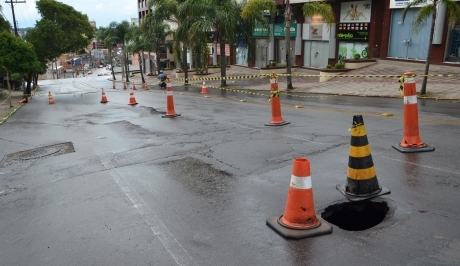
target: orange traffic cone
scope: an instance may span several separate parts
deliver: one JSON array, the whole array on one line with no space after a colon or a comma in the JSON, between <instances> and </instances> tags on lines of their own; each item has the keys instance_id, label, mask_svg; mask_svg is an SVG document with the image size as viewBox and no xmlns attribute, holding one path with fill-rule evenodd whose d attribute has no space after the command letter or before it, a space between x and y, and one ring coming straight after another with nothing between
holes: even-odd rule
<instances>
[{"instance_id":1,"label":"orange traffic cone","mask_svg":"<svg viewBox=\"0 0 460 266\"><path fill-rule=\"evenodd\" d=\"M28 98L24 96L19 102L20 103L28 103Z\"/></svg>"},{"instance_id":2,"label":"orange traffic cone","mask_svg":"<svg viewBox=\"0 0 460 266\"><path fill-rule=\"evenodd\" d=\"M290 122L288 122L284 121L281 114L281 110L279 94L277 79L277 76L273 71L271 77L270 75L270 79L271 91L269 101L271 102L272 116L271 120L270 120L269 124L264 124L267 126L280 126L288 124L290 124Z\"/></svg>"},{"instance_id":3,"label":"orange traffic cone","mask_svg":"<svg viewBox=\"0 0 460 266\"><path fill-rule=\"evenodd\" d=\"M203 81L201 94L208 94L208 93L205 82Z\"/></svg>"},{"instance_id":4,"label":"orange traffic cone","mask_svg":"<svg viewBox=\"0 0 460 266\"><path fill-rule=\"evenodd\" d=\"M130 99L128 105L132 105L133 106L139 103L136 102L136 100L133 92L131 89L130 95Z\"/></svg>"},{"instance_id":5,"label":"orange traffic cone","mask_svg":"<svg viewBox=\"0 0 460 266\"><path fill-rule=\"evenodd\" d=\"M135 84L133 82L132 90L137 90Z\"/></svg>"},{"instance_id":6,"label":"orange traffic cone","mask_svg":"<svg viewBox=\"0 0 460 266\"><path fill-rule=\"evenodd\" d=\"M404 76L404 132L403 137L401 143L391 146L395 149L401 152L405 153L426 152L435 150L435 148L424 143L422 141L419 135L418 114L418 109L416 91L415 76L415 72L405 72Z\"/></svg>"},{"instance_id":7,"label":"orange traffic cone","mask_svg":"<svg viewBox=\"0 0 460 266\"><path fill-rule=\"evenodd\" d=\"M337 185L336 187L345 197L351 201L360 201L391 193L389 189L380 186L377 177L372 158L370 146L367 137L365 126L361 115L355 115L353 118L353 124L351 130L351 137L346 185Z\"/></svg>"},{"instance_id":8,"label":"orange traffic cone","mask_svg":"<svg viewBox=\"0 0 460 266\"><path fill-rule=\"evenodd\" d=\"M124 84L123 89L126 90L127 89L126 82L124 82Z\"/></svg>"},{"instance_id":9,"label":"orange traffic cone","mask_svg":"<svg viewBox=\"0 0 460 266\"><path fill-rule=\"evenodd\" d=\"M104 89L102 89L102 98L100 102L103 103L107 103L108 102Z\"/></svg>"},{"instance_id":10,"label":"orange traffic cone","mask_svg":"<svg viewBox=\"0 0 460 266\"><path fill-rule=\"evenodd\" d=\"M49 104L54 104L54 102L55 104L54 99L52 95L50 91L49 93Z\"/></svg>"},{"instance_id":11,"label":"orange traffic cone","mask_svg":"<svg viewBox=\"0 0 460 266\"><path fill-rule=\"evenodd\" d=\"M178 114L175 112L174 105L173 97L172 88L171 82L169 78L166 78L166 83L167 89L166 87L167 95L167 110L166 115L162 116L162 118L170 118L178 116L180 116L180 114Z\"/></svg>"},{"instance_id":12,"label":"orange traffic cone","mask_svg":"<svg viewBox=\"0 0 460 266\"><path fill-rule=\"evenodd\" d=\"M299 239L316 236L333 232L332 231L332 227L324 221L321 221L316 215L314 203L309 160L305 158L296 158L294 161L290 185L287 198L285 210L283 216L274 216L267 219L266 224L282 236L291 239Z\"/></svg>"},{"instance_id":13,"label":"orange traffic cone","mask_svg":"<svg viewBox=\"0 0 460 266\"><path fill-rule=\"evenodd\" d=\"M148 88L148 84L146 83L144 83L144 90L150 90Z\"/></svg>"},{"instance_id":14,"label":"orange traffic cone","mask_svg":"<svg viewBox=\"0 0 460 266\"><path fill-rule=\"evenodd\" d=\"M112 89L116 89L116 85L114 80L113 82L113 86Z\"/></svg>"}]
</instances>

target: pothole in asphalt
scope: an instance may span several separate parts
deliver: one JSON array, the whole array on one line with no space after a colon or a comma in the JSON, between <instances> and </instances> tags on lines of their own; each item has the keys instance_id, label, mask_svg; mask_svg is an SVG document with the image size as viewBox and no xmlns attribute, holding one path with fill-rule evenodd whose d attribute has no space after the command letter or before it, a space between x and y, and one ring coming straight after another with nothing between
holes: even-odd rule
<instances>
[{"instance_id":1,"label":"pothole in asphalt","mask_svg":"<svg viewBox=\"0 0 460 266\"><path fill-rule=\"evenodd\" d=\"M36 148L30 150L22 151L11 154L5 156L0 163L0 168L30 160L41 159L49 157L61 155L73 152L75 152L72 142L67 142L59 144Z\"/></svg>"},{"instance_id":2,"label":"pothole in asphalt","mask_svg":"<svg viewBox=\"0 0 460 266\"><path fill-rule=\"evenodd\" d=\"M347 202L334 205L328 207L321 213L321 217L328 222L335 225L344 230L351 231L363 231L378 225L384 220L390 209L388 206L387 202L360 201L362 202Z\"/></svg>"}]
</instances>

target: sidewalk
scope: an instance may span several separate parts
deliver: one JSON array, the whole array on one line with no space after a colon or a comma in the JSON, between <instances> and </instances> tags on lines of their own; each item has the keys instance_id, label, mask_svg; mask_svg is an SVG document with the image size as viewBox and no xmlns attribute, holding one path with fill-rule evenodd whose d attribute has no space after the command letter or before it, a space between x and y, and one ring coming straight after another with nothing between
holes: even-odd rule
<instances>
[{"instance_id":1,"label":"sidewalk","mask_svg":"<svg viewBox=\"0 0 460 266\"><path fill-rule=\"evenodd\" d=\"M330 94L363 96L384 97L400 97L398 78L349 77L342 77L340 76L359 75L365 76L372 75L393 75L400 76L409 71L414 72L419 75L416 79L416 83L417 91L420 92L422 82L425 65L414 63L383 60L378 60L377 64L363 68L350 71L333 78L326 82L319 82L319 70L315 70L298 68L293 71L292 83L295 89L288 91L291 93L307 93ZM428 77L426 98L455 100L456 101L460 100L460 67L434 65L430 67L430 74L457 74L457 77ZM228 89L243 90L269 91L270 86L267 78L252 78L250 79L243 79L227 80L227 85ZM259 75L259 69L236 66L232 65L226 72L227 76ZM168 76L173 77L173 86L178 86L184 83L180 80L175 80L175 70L165 72ZM278 80L280 91L286 91L286 77L280 76ZM216 81L206 80L206 85L211 88L214 87L220 87L221 81ZM152 85L157 83L156 76L148 76L144 76L148 84ZM140 85L141 81L140 73L134 76L129 78L130 81ZM204 78L219 77L220 73L205 75ZM202 81L190 81L190 83L201 86ZM117 81L121 82L121 75L116 75ZM194 78L192 73L188 78Z\"/></svg>"}]
</instances>

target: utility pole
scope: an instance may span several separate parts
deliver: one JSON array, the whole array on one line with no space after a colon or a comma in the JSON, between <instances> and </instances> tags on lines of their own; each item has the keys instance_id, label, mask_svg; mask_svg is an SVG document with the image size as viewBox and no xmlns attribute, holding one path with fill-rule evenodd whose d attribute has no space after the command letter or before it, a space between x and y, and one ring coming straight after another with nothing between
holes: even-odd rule
<instances>
[{"instance_id":1,"label":"utility pole","mask_svg":"<svg viewBox=\"0 0 460 266\"><path fill-rule=\"evenodd\" d=\"M26 1L10 0L11 1L6 1L4 2L11 5L13 20L14 29L16 37L17 36L19 36L16 23L14 8L14 5L12 4L22 3L26 3Z\"/></svg>"}]
</instances>

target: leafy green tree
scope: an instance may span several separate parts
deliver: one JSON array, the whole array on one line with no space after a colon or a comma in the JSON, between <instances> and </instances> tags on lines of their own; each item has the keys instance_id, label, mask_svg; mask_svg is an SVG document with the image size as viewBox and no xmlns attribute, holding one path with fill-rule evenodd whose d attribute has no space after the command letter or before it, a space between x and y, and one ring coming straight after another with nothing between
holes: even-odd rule
<instances>
[{"instance_id":1,"label":"leafy green tree","mask_svg":"<svg viewBox=\"0 0 460 266\"><path fill-rule=\"evenodd\" d=\"M190 37L189 30L190 26L193 22L192 18L179 12L183 7L183 5L189 0L148 0L149 8L153 8L153 15L157 20L163 19L177 24L177 28L174 30L172 47L173 47L175 59L178 67L184 71L185 80L185 84L187 84L188 75L187 60L187 50L192 46L189 44L193 43L193 38Z\"/></svg>"},{"instance_id":2,"label":"leafy green tree","mask_svg":"<svg viewBox=\"0 0 460 266\"><path fill-rule=\"evenodd\" d=\"M146 44L146 49L150 51L151 50L157 55L156 58L157 71L159 75L161 60L159 55L160 53L160 49L166 45L167 41L167 37L173 34L170 28L170 24L165 23L165 18L160 15L156 15L153 13L148 13L144 18L141 24L140 28L142 31L145 38Z\"/></svg>"},{"instance_id":3,"label":"leafy green tree","mask_svg":"<svg viewBox=\"0 0 460 266\"><path fill-rule=\"evenodd\" d=\"M13 73L25 74L35 70L38 60L34 51L33 45L21 39L8 32L0 32L0 65L6 70L8 80L12 72ZM8 82L9 91L11 89ZM11 105L11 98L10 100L10 107Z\"/></svg>"},{"instance_id":4,"label":"leafy green tree","mask_svg":"<svg viewBox=\"0 0 460 266\"><path fill-rule=\"evenodd\" d=\"M110 23L108 28L109 28L110 33L109 34L114 37L114 41L118 44L120 44L122 49L122 60L124 67L125 77L125 81L129 83L128 58L128 53L127 53L125 45L126 45L126 40L128 35L132 29L132 27L128 21L124 20L121 23L115 22ZM122 72L123 70L123 65L122 67Z\"/></svg>"},{"instance_id":5,"label":"leafy green tree","mask_svg":"<svg viewBox=\"0 0 460 266\"><path fill-rule=\"evenodd\" d=\"M128 42L127 48L128 52L129 52L134 55L134 54L138 54L139 56L139 62L140 72L143 85L145 82L142 66L143 64L143 52L148 46L147 40L142 31L139 27L136 27L128 34L127 39L127 44Z\"/></svg>"},{"instance_id":6,"label":"leafy green tree","mask_svg":"<svg viewBox=\"0 0 460 266\"><path fill-rule=\"evenodd\" d=\"M321 15L325 21L329 25L335 22L335 18L334 13L332 8L329 3L318 1L313 2L306 2L302 7L302 11L304 16ZM292 15L292 8L289 0L285 0L285 22L286 28L285 32L286 58L287 88L288 89L293 89L292 83L291 72L291 58L290 35L290 31ZM263 10L268 10L273 13L276 9L275 3L271 0L249 0L247 4L243 7L242 17L245 18L260 16Z\"/></svg>"},{"instance_id":7,"label":"leafy green tree","mask_svg":"<svg viewBox=\"0 0 460 266\"><path fill-rule=\"evenodd\" d=\"M0 31L6 31L10 32L12 30L11 27L10 23L4 18L2 14L3 14L2 11L3 8L0 4Z\"/></svg>"},{"instance_id":8,"label":"leafy green tree","mask_svg":"<svg viewBox=\"0 0 460 266\"><path fill-rule=\"evenodd\" d=\"M103 41L105 45L108 50L110 63L111 67L112 77L113 75L113 80L116 80L115 73L114 74L113 54L113 47L116 47L116 36L114 36L108 27L99 27L99 28L96 33L96 36L98 39Z\"/></svg>"},{"instance_id":9,"label":"leafy green tree","mask_svg":"<svg viewBox=\"0 0 460 266\"><path fill-rule=\"evenodd\" d=\"M225 55L225 48L226 44L232 44L235 35L238 30L238 24L240 17L241 10L236 0L195 0L183 2L184 3L179 10L180 17L187 17L192 18L193 22L189 29L190 36L199 38L198 40L206 36L211 28L215 34L220 47L221 54L220 58L221 70L221 76L226 78L226 69L227 61ZM226 86L226 79L221 79L221 85L222 87Z\"/></svg>"},{"instance_id":10,"label":"leafy green tree","mask_svg":"<svg viewBox=\"0 0 460 266\"><path fill-rule=\"evenodd\" d=\"M415 6L422 4L427 4L420 8L412 22L412 27L414 32L417 33L426 22L427 19L431 16L432 20L430 30L429 43L427 52L427 56L422 85L421 92L422 96L426 94L426 89L430 63L435 24L437 15L437 6L442 4L446 5L448 11L449 19L449 26L453 28L456 21L460 20L460 9L456 1L452 0L434 0L430 3L425 0L414 0L409 3L403 11L402 18L403 23L407 13L409 9Z\"/></svg>"},{"instance_id":11,"label":"leafy green tree","mask_svg":"<svg viewBox=\"0 0 460 266\"><path fill-rule=\"evenodd\" d=\"M62 32L60 39L50 40L60 44L60 48L59 50L60 54L79 51L83 48L85 48L90 44L90 40L94 37L95 31L89 22L88 17L80 12L76 11L73 7L53 0L38 0L36 3L37 10L42 17L41 20L46 20L50 22Z\"/></svg>"}]
</instances>

